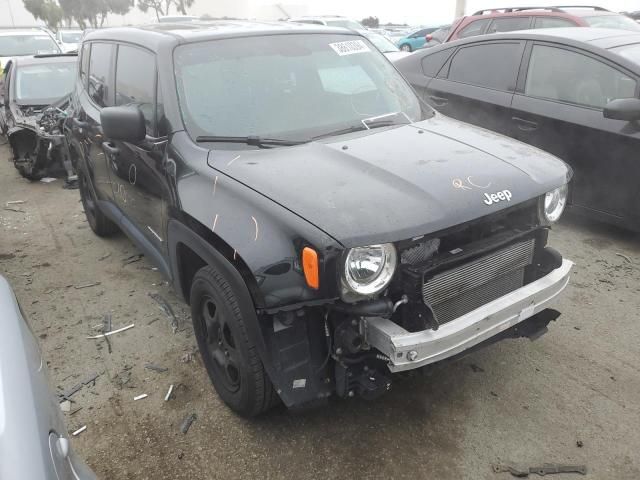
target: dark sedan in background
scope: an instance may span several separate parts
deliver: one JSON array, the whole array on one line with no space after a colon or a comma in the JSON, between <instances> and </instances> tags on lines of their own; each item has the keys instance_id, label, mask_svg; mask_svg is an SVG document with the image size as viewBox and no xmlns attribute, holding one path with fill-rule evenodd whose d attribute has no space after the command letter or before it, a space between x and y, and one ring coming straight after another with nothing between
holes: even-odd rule
<instances>
[{"instance_id":1,"label":"dark sedan in background","mask_svg":"<svg viewBox=\"0 0 640 480\"><path fill-rule=\"evenodd\" d=\"M555 154L569 163L574 170L570 201L574 210L617 225L640 230L640 191L637 186L640 170L639 150L640 146L640 33L617 30L585 28L567 28L519 32L484 36L444 44L412 55L394 62L423 99L444 114L507 135Z\"/></svg>"}]
</instances>

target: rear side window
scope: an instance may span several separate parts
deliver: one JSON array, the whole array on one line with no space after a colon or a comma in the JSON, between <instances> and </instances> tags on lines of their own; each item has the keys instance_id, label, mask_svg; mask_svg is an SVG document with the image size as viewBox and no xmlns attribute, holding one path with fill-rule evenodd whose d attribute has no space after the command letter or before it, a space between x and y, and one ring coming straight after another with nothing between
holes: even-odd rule
<instances>
[{"instance_id":1,"label":"rear side window","mask_svg":"<svg viewBox=\"0 0 640 480\"><path fill-rule=\"evenodd\" d=\"M568 20L562 18L554 17L535 17L534 22L534 28L556 28L575 27L576 24Z\"/></svg>"},{"instance_id":2,"label":"rear side window","mask_svg":"<svg viewBox=\"0 0 640 480\"><path fill-rule=\"evenodd\" d=\"M435 77L451 54L454 49L448 49L435 53L425 56L422 60L422 66L424 75L430 77Z\"/></svg>"},{"instance_id":3,"label":"rear side window","mask_svg":"<svg viewBox=\"0 0 640 480\"><path fill-rule=\"evenodd\" d=\"M485 43L463 48L456 53L450 65L448 80L504 91L514 91L522 53L521 43Z\"/></svg>"},{"instance_id":4,"label":"rear side window","mask_svg":"<svg viewBox=\"0 0 640 480\"><path fill-rule=\"evenodd\" d=\"M90 54L90 43L84 43L82 47L81 53L80 68L80 78L83 86L86 88L88 75Z\"/></svg>"},{"instance_id":5,"label":"rear side window","mask_svg":"<svg viewBox=\"0 0 640 480\"><path fill-rule=\"evenodd\" d=\"M91 98L98 106L102 107L111 106L112 100L112 63L113 53L115 49L114 45L103 43L92 43L89 65L88 93Z\"/></svg>"},{"instance_id":6,"label":"rear side window","mask_svg":"<svg viewBox=\"0 0 640 480\"><path fill-rule=\"evenodd\" d=\"M462 29L458 34L458 38L465 38L482 34L485 27L490 21L490 19L483 19L477 20L472 22Z\"/></svg>"},{"instance_id":7,"label":"rear side window","mask_svg":"<svg viewBox=\"0 0 640 480\"><path fill-rule=\"evenodd\" d=\"M529 29L530 25L531 17L527 16L526 17L518 16L519 17L500 18L494 19L493 22L488 29L486 33L507 32L514 31L518 30Z\"/></svg>"},{"instance_id":8,"label":"rear side window","mask_svg":"<svg viewBox=\"0 0 640 480\"><path fill-rule=\"evenodd\" d=\"M634 97L636 89L636 81L627 75L603 62L588 56L569 50L541 45L534 45L532 50L525 87L525 95L554 100L595 108L602 108L610 101L616 99Z\"/></svg>"},{"instance_id":9,"label":"rear side window","mask_svg":"<svg viewBox=\"0 0 640 480\"><path fill-rule=\"evenodd\" d=\"M120 45L118 51L116 65L115 105L135 105L142 111L145 118L148 134L153 135L155 128L155 107L156 73L155 56L149 52L140 48Z\"/></svg>"}]
</instances>

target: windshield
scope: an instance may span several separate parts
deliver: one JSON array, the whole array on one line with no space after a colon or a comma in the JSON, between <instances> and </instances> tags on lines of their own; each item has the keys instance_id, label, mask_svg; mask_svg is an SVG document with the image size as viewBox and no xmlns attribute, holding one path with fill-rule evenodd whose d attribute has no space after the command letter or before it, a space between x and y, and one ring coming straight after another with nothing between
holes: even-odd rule
<instances>
[{"instance_id":1,"label":"windshield","mask_svg":"<svg viewBox=\"0 0 640 480\"><path fill-rule=\"evenodd\" d=\"M68 94L72 91L75 79L76 67L76 62L69 63L59 63L19 66L16 75L15 90L17 104L23 104L40 105L49 104Z\"/></svg>"},{"instance_id":2,"label":"windshield","mask_svg":"<svg viewBox=\"0 0 640 480\"><path fill-rule=\"evenodd\" d=\"M32 35L0 35L0 57L24 56L37 54L60 53L60 49L54 40L49 36L45 34L36 34Z\"/></svg>"},{"instance_id":3,"label":"windshield","mask_svg":"<svg viewBox=\"0 0 640 480\"><path fill-rule=\"evenodd\" d=\"M61 35L61 39L63 43L67 43L76 44L80 42L82 37L82 32L62 32Z\"/></svg>"},{"instance_id":4,"label":"windshield","mask_svg":"<svg viewBox=\"0 0 640 480\"><path fill-rule=\"evenodd\" d=\"M255 136L303 141L345 128L363 126L362 120L392 112L402 113L388 118L392 123L405 123L418 121L432 112L421 103L411 88L384 56L363 38L351 35L329 34L270 35L259 40L255 37L227 39L183 45L176 49L175 58L176 79L181 111L187 129L193 138L200 136Z\"/></svg>"},{"instance_id":5,"label":"windshield","mask_svg":"<svg viewBox=\"0 0 640 480\"><path fill-rule=\"evenodd\" d=\"M590 27L622 29L636 31L640 31L640 25L629 17L622 15L601 15L595 16L583 17Z\"/></svg>"},{"instance_id":6,"label":"windshield","mask_svg":"<svg viewBox=\"0 0 640 480\"><path fill-rule=\"evenodd\" d=\"M611 49L614 52L634 62L640 66L640 43L628 45Z\"/></svg>"},{"instance_id":7,"label":"windshield","mask_svg":"<svg viewBox=\"0 0 640 480\"><path fill-rule=\"evenodd\" d=\"M353 30L363 30L366 28L359 23L355 21L349 20L326 20L325 23L329 26L347 28Z\"/></svg>"},{"instance_id":8,"label":"windshield","mask_svg":"<svg viewBox=\"0 0 640 480\"><path fill-rule=\"evenodd\" d=\"M381 34L371 33L364 34L367 39L373 43L375 47L379 49L383 53L399 51L399 48L395 45L387 38Z\"/></svg>"}]
</instances>

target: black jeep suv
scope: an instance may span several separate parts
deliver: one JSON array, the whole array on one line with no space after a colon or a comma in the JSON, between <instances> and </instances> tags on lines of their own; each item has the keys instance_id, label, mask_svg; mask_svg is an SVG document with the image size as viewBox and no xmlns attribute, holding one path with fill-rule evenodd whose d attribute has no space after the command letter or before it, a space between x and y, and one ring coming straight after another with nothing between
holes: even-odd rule
<instances>
[{"instance_id":1,"label":"black jeep suv","mask_svg":"<svg viewBox=\"0 0 640 480\"><path fill-rule=\"evenodd\" d=\"M203 361L219 395L234 410L249 417L267 409L280 398L288 406L314 405L332 395L373 398L391 388L391 374L428 365L502 338L539 335L559 313L546 307L566 286L572 264L546 245L548 228L563 212L571 171L563 162L534 148L439 115L421 101L385 57L359 33L308 25L225 22L108 29L91 32L83 42L71 121L71 151L78 168L81 197L90 226L101 237L122 229L173 283L191 307L193 324Z\"/></svg>"}]
</instances>

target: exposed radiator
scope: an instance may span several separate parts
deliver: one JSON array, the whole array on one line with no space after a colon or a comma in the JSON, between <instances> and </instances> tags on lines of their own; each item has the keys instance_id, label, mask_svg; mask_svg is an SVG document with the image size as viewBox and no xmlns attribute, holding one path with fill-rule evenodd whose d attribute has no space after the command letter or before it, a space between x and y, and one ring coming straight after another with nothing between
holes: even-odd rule
<instances>
[{"instance_id":1,"label":"exposed radiator","mask_svg":"<svg viewBox=\"0 0 640 480\"><path fill-rule=\"evenodd\" d=\"M437 274L425 282L423 286L423 296L425 303L432 308L439 323L444 324L481 306L521 287L524 283L524 268L532 263L535 243L533 238L506 247L468 263Z\"/></svg>"}]
</instances>

